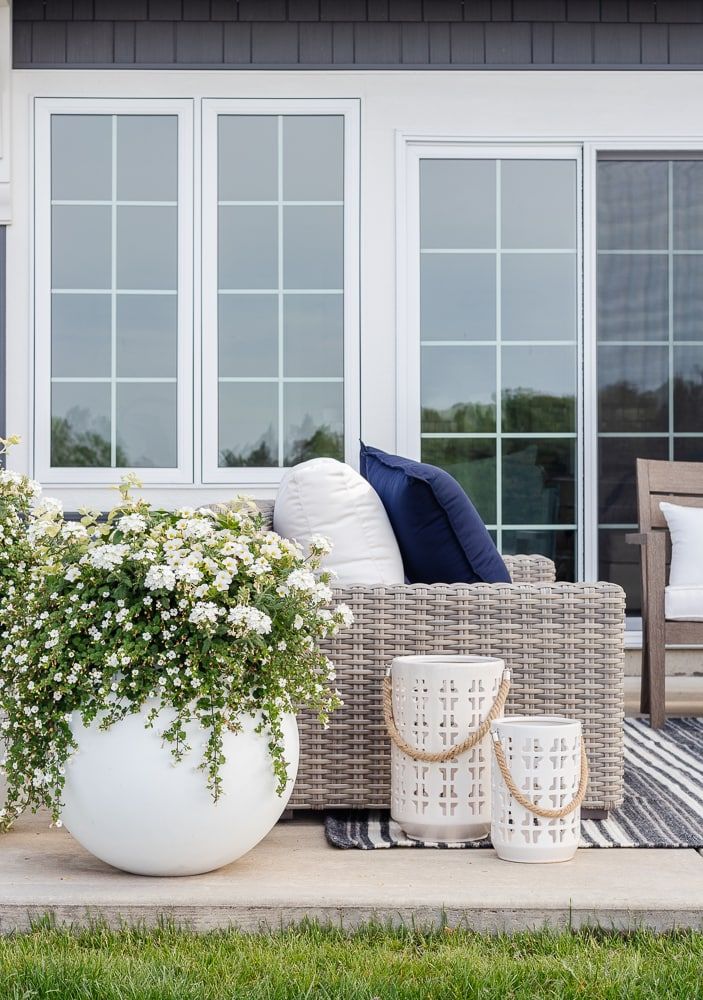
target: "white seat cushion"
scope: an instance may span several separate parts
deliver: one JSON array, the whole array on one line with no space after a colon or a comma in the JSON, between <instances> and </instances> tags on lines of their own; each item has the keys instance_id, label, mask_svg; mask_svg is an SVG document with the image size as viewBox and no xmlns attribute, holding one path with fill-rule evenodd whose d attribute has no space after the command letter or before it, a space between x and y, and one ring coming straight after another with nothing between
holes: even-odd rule
<instances>
[{"instance_id":1,"label":"white seat cushion","mask_svg":"<svg viewBox=\"0 0 703 1000\"><path fill-rule=\"evenodd\" d=\"M673 504L662 500L660 508L666 519L671 538L672 552L669 583L665 591L665 618L675 620L703 621L703 509Z\"/></svg>"},{"instance_id":2,"label":"white seat cushion","mask_svg":"<svg viewBox=\"0 0 703 1000\"><path fill-rule=\"evenodd\" d=\"M703 585L677 586L668 585L665 591L665 618L671 620L696 621L703 621Z\"/></svg>"},{"instance_id":3,"label":"white seat cushion","mask_svg":"<svg viewBox=\"0 0 703 1000\"><path fill-rule=\"evenodd\" d=\"M333 543L332 552L324 558L323 567L335 572L340 583L355 583L369 585L387 585L402 584L405 578L401 554L387 514L379 497L370 484L349 466L330 458L317 458L293 467L284 475L274 506L274 528L281 536L297 540L307 552L312 535L324 535Z\"/></svg>"}]
</instances>

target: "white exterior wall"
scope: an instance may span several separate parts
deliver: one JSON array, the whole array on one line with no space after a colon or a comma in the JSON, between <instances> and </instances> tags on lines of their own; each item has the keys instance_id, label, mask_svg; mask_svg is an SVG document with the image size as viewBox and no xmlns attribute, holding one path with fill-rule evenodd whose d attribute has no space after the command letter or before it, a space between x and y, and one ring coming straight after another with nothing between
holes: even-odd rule
<instances>
[{"instance_id":1,"label":"white exterior wall","mask_svg":"<svg viewBox=\"0 0 703 1000\"><path fill-rule=\"evenodd\" d=\"M24 443L11 454L11 466L33 474L32 431L33 400L32 177L33 98L178 98L194 100L195 134L200 134L200 98L352 98L360 101L360 223L361 435L367 442L392 451L403 438L396 418L396 381L406 377L396 366L404 330L397 328L397 214L404 141L411 138L499 143L575 143L584 146L584 200L593 207L589 194L596 148L691 149L703 146L698 110L703 102L703 72L500 71L310 71L210 71L28 70L12 72L11 126L12 222L7 235L7 430L21 435ZM238 487L154 484L144 494L165 505L204 502L246 489L261 496L272 492L253 480ZM595 342L593 242L594 219L584 219L584 334L586 349ZM69 509L88 504L104 508L114 495L108 488L75 484L50 487ZM586 521L594 514L594 436L585 435ZM595 546L587 545L584 576L595 575ZM594 418L593 392L586 383L586 430ZM196 195L201 181L196 149L195 179ZM201 436L196 406L195 439ZM200 284L196 260L195 288ZM6 167L5 145L0 170Z\"/></svg>"}]
</instances>

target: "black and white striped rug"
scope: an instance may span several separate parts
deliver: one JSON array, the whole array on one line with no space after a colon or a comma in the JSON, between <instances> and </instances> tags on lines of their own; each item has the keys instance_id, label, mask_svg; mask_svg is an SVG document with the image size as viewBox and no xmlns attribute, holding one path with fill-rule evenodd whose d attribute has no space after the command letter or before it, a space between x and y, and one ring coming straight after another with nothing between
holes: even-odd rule
<instances>
[{"instance_id":1,"label":"black and white striped rug","mask_svg":"<svg viewBox=\"0 0 703 1000\"><path fill-rule=\"evenodd\" d=\"M703 718L670 719L663 730L656 731L651 729L646 721L627 719L624 726L625 800L621 807L611 812L606 820L582 820L581 846L605 848L703 848ZM489 848L490 840L454 845L409 840L387 812L359 812L344 814L330 814L324 819L327 842L338 848L368 850L399 847L421 848L432 847Z\"/></svg>"}]
</instances>

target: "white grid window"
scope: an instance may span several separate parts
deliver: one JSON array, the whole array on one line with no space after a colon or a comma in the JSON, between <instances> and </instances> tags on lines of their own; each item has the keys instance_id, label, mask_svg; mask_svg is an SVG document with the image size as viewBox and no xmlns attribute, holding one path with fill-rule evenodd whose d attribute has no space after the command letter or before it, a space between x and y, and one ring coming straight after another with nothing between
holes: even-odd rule
<instances>
[{"instance_id":1,"label":"white grid window","mask_svg":"<svg viewBox=\"0 0 703 1000\"><path fill-rule=\"evenodd\" d=\"M115 469L137 468L147 481L167 477L176 482L189 476L192 465L191 365L192 333L185 323L192 294L192 231L187 231L192 180L182 168L182 148L191 141L190 115L174 102L91 102L43 102L38 109L36 211L37 454L40 477L52 482L115 480Z\"/></svg>"},{"instance_id":2,"label":"white grid window","mask_svg":"<svg viewBox=\"0 0 703 1000\"><path fill-rule=\"evenodd\" d=\"M354 168L357 123L354 104L334 102L244 102L208 101L204 113L204 175L217 176L217 184L207 191L203 207L204 282L203 287L203 422L207 431L203 440L203 476L205 481L234 481L252 475L247 470L255 466L259 481L277 482L283 468L320 455L354 461L358 428L358 391L354 387L358 352L357 277L358 180Z\"/></svg>"}]
</instances>

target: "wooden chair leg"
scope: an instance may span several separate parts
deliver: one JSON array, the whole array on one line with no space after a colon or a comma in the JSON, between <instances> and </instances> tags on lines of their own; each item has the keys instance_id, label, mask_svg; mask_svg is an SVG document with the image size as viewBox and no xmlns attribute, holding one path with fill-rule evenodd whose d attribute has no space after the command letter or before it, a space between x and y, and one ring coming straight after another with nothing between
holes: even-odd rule
<instances>
[{"instance_id":1,"label":"wooden chair leg","mask_svg":"<svg viewBox=\"0 0 703 1000\"><path fill-rule=\"evenodd\" d=\"M650 643L648 653L648 681L650 725L656 729L663 727L666 720L665 693L665 644L662 636L660 640L655 643Z\"/></svg>"},{"instance_id":2,"label":"wooden chair leg","mask_svg":"<svg viewBox=\"0 0 703 1000\"><path fill-rule=\"evenodd\" d=\"M649 714L650 710L650 674L649 651L646 634L643 637L642 651L641 674L640 707L640 711L645 714Z\"/></svg>"}]
</instances>

